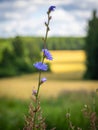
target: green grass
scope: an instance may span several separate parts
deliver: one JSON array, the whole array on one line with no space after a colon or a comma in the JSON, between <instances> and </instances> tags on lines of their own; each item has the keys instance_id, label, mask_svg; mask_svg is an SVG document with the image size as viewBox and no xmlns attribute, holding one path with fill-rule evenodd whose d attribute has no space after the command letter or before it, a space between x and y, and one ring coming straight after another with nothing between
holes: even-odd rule
<instances>
[{"instance_id":1,"label":"green grass","mask_svg":"<svg viewBox=\"0 0 98 130\"><path fill-rule=\"evenodd\" d=\"M27 107L27 103L22 101L10 99L5 98L1 98L0 101L0 130L15 130L19 128L23 129L22 128L24 123L24 115L26 112L27 111L25 107Z\"/></svg>"},{"instance_id":2,"label":"green grass","mask_svg":"<svg viewBox=\"0 0 98 130\"><path fill-rule=\"evenodd\" d=\"M68 111L68 109L70 109L71 119L74 125L83 128L83 130L88 130L90 125L89 124L88 119L87 119L83 116L82 109L85 104L90 105L92 110L92 94L94 93L88 93L84 91L67 91L61 93L58 98L42 99L41 100L41 105L43 113L44 118L45 116L47 126L47 130L48 130L51 128L56 127L56 130L68 130L67 125L66 114ZM22 130L22 129L24 125L24 114L26 114L26 116L28 112L28 108L30 101L31 100L19 100L14 99L0 98L0 130L18 130L19 128ZM96 111L98 115L98 104L96 104ZM98 101L98 97L96 95L96 101Z\"/></svg>"}]
</instances>

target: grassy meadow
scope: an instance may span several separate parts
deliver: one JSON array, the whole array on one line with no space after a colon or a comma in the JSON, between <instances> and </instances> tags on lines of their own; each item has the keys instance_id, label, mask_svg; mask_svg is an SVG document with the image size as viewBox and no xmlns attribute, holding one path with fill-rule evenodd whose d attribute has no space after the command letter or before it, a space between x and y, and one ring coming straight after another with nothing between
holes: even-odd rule
<instances>
[{"instance_id":1,"label":"grassy meadow","mask_svg":"<svg viewBox=\"0 0 98 130\"><path fill-rule=\"evenodd\" d=\"M75 127L76 125L75 130L79 130L76 128L80 127L84 130L89 130L90 128L90 123L89 118L87 118L83 115L82 108L83 110L85 104L88 105L91 111L94 110L98 113L98 107L97 100L98 102L98 97L97 93L95 93L96 88L98 88L98 81L93 81L89 80L87 81L82 79L84 73L86 68L85 65L85 59L86 57L84 51L51 51L51 52L53 56L54 60L50 62L51 64L51 68L52 72L46 73L46 72L42 74L43 77L47 77L47 82L42 85L40 89L41 105L43 113L44 118L45 116L47 126L47 130L52 129L50 128L56 127L56 130L68 130L68 123L66 117L67 112L70 110L71 117L70 117L72 122ZM31 100L32 90L34 88L36 88L37 84L38 77L38 73L34 73L36 74L31 74L23 75L15 77L3 78L0 79L0 130L16 130L20 128L22 130L24 125L24 115L27 115L28 111L29 104ZM94 99L96 105L94 107L93 100Z\"/></svg>"},{"instance_id":2,"label":"grassy meadow","mask_svg":"<svg viewBox=\"0 0 98 130\"><path fill-rule=\"evenodd\" d=\"M90 119L92 118L84 116L83 111L85 106L88 106L88 113L93 111L94 112L95 110L98 116L98 102L97 104L98 99L98 95L97 95L93 92L89 92L81 90L77 91L64 91L56 98L41 99L41 104L43 115L44 118L45 116L45 121L47 125L47 130L49 130L54 127L56 127L56 130L69 130L68 120L67 120L66 116L69 111L70 113L70 119L72 123L73 126L75 126L75 130L78 130L78 128L82 128L82 130L93 130L95 129L90 129ZM30 102L30 100L23 100L8 98L3 98L0 98L0 130L15 130L19 129L22 130L24 126L24 115L27 115L28 113L28 109ZM93 98L95 101L95 105L93 105Z\"/></svg>"}]
</instances>

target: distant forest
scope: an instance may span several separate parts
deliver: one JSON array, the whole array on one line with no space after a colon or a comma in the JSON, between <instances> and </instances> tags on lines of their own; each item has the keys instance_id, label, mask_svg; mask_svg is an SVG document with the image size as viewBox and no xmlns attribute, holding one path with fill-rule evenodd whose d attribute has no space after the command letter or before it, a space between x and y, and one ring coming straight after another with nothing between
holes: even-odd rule
<instances>
[{"instance_id":1,"label":"distant forest","mask_svg":"<svg viewBox=\"0 0 98 130\"><path fill-rule=\"evenodd\" d=\"M41 37L22 37L18 36L14 38L9 38L5 39L1 38L0 41L0 77L14 76L23 74L28 73L33 73L37 71L33 66L33 63L40 60L41 56L41 51L43 47L43 41ZM66 37L50 37L52 38L48 38L47 43L47 48L50 50L83 50L84 48L84 38L80 38ZM50 71L50 64L49 67L48 71Z\"/></svg>"},{"instance_id":2,"label":"distant forest","mask_svg":"<svg viewBox=\"0 0 98 130\"><path fill-rule=\"evenodd\" d=\"M49 39L48 37L47 44L47 48L51 50L83 50L84 48L84 43L85 45L84 38L85 37L50 37ZM42 37L20 37L25 45L26 42L26 44L29 43L29 44L31 43L32 45L37 47L41 49L43 48L43 42ZM5 38L0 38L0 49L4 47L6 47L10 46L12 41L13 41L14 38L10 38L4 39Z\"/></svg>"}]
</instances>

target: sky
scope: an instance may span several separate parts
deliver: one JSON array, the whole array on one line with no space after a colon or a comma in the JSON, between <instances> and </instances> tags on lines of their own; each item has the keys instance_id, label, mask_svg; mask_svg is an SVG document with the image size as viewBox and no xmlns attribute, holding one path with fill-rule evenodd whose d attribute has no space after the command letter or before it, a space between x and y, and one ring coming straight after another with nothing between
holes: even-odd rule
<instances>
[{"instance_id":1,"label":"sky","mask_svg":"<svg viewBox=\"0 0 98 130\"><path fill-rule=\"evenodd\" d=\"M52 5L56 6L56 10L51 13L52 19L50 23L50 29L49 36L85 36L87 31L87 22L90 18L91 20L92 12L95 8L98 12L98 0L0 0L0 37L13 37L17 35L28 36L44 36L45 34L45 28L44 24L46 20L47 22L47 12L48 8Z\"/></svg>"}]
</instances>

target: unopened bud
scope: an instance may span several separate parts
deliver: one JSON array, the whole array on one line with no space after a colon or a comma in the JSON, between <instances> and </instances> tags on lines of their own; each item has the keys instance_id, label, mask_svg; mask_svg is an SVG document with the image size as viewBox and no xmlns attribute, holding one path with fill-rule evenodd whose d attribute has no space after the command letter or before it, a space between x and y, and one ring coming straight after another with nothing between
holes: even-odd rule
<instances>
[{"instance_id":1,"label":"unopened bud","mask_svg":"<svg viewBox=\"0 0 98 130\"><path fill-rule=\"evenodd\" d=\"M52 18L52 16L50 16L49 19L50 21Z\"/></svg>"},{"instance_id":2,"label":"unopened bud","mask_svg":"<svg viewBox=\"0 0 98 130\"><path fill-rule=\"evenodd\" d=\"M41 84L47 81L47 79L45 77L41 79L40 84Z\"/></svg>"}]
</instances>

